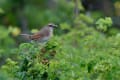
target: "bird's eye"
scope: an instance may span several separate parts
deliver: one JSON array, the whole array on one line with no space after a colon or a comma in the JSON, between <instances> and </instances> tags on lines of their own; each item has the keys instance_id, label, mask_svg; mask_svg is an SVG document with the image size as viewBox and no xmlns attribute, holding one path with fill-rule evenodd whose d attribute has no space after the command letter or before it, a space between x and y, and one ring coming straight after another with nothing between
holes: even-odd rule
<instances>
[{"instance_id":1,"label":"bird's eye","mask_svg":"<svg viewBox=\"0 0 120 80\"><path fill-rule=\"evenodd\" d=\"M54 25L50 24L47 26L51 27Z\"/></svg>"},{"instance_id":2,"label":"bird's eye","mask_svg":"<svg viewBox=\"0 0 120 80\"><path fill-rule=\"evenodd\" d=\"M51 27L52 27L52 25L48 25Z\"/></svg>"}]
</instances>

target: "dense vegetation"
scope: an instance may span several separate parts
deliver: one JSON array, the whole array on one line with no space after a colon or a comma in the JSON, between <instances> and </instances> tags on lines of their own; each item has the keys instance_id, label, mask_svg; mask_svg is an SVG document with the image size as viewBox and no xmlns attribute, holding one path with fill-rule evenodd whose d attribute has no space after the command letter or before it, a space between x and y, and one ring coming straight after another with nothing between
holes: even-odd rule
<instances>
[{"instance_id":1,"label":"dense vegetation","mask_svg":"<svg viewBox=\"0 0 120 80\"><path fill-rule=\"evenodd\" d=\"M97 12L91 12L91 15L87 15L82 4L80 0L75 0L80 2L78 2L78 7L74 6L76 5L75 1L56 0L57 7L53 7L54 5L47 5L53 3L46 0L41 1L37 0L26 1L22 0L1 0L0 2L1 6L0 11L1 18L0 35L0 80L119 80L120 76L120 39L120 34L118 29L113 27L114 26L114 22L111 17L101 17L105 15ZM23 37L19 36L22 32L26 32L31 31L31 33L37 32L39 28L38 25L42 26L50 22L55 22L59 27L54 31L55 35L45 44L41 43L24 41ZM119 2L115 2L115 8L119 8ZM73 13L74 8L80 12ZM27 24L23 24L24 21ZM116 11L117 15L119 13ZM19 15L19 13L22 14L23 15ZM20 20L15 20L18 18ZM21 4L23 1L24 4ZM12 9L14 9L12 13ZM20 6L23 5L23 7Z\"/></svg>"}]
</instances>

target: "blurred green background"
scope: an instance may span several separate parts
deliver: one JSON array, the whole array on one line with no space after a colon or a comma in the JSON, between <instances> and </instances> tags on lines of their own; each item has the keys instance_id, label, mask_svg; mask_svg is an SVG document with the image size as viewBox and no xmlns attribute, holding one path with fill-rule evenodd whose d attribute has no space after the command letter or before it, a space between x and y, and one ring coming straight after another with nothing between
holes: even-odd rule
<instances>
[{"instance_id":1,"label":"blurred green background","mask_svg":"<svg viewBox=\"0 0 120 80\"><path fill-rule=\"evenodd\" d=\"M120 76L120 42L120 0L0 0L0 80L118 80L120 79L119 74ZM24 76L28 76L29 77L23 78L23 73L21 74L19 63L21 59L19 56L19 53L23 52L23 56L25 52L22 51L19 47L21 45L25 43L25 42L30 43L24 40L24 38L20 36L20 34L25 33L31 34L36 32L46 25L51 22L58 25L58 28L54 30L54 34L55 42L54 40L50 42L51 44L48 43L46 46L53 46L62 47L60 48L55 48L56 53L57 53L55 57L51 60L50 59L51 63L50 65L56 65L48 68L47 67L48 73L47 71L48 75L45 79L37 76L37 77L31 73L30 74L31 76L35 76L37 78L30 78L27 74L27 70L24 74ZM36 69L34 69L38 71L40 70ZM33 50L36 48L32 48ZM30 68L34 68L33 66ZM50 68L51 72L49 72ZM47 72L45 71L43 70L43 72ZM44 47L47 49L49 48ZM36 66L35 64L32 65ZM29 47L31 46L30 44ZM48 52L49 54L49 49ZM57 59L57 64L56 62ZM29 69L28 72L30 71Z\"/></svg>"}]
</instances>

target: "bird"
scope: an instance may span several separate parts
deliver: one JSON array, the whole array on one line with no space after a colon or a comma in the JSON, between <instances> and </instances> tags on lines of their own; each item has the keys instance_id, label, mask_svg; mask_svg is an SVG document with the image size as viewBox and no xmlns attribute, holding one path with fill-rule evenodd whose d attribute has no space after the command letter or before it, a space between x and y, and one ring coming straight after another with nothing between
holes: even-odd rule
<instances>
[{"instance_id":1,"label":"bird","mask_svg":"<svg viewBox=\"0 0 120 80\"><path fill-rule=\"evenodd\" d=\"M21 36L23 36L27 39L31 41L44 42L48 41L53 35L53 31L55 27L56 28L58 26L52 23L49 23L49 24L45 26L41 29L40 28L40 32L39 30L38 32L31 35L29 34L21 34Z\"/></svg>"}]
</instances>

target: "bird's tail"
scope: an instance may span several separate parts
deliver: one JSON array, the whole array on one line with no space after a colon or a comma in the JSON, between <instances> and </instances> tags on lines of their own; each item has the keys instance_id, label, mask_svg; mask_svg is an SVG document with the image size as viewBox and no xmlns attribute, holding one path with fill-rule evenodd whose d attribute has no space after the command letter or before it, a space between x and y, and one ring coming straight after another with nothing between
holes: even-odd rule
<instances>
[{"instance_id":1,"label":"bird's tail","mask_svg":"<svg viewBox=\"0 0 120 80\"><path fill-rule=\"evenodd\" d=\"M27 34L21 34L19 35L25 38L23 39L30 40L31 40L31 35Z\"/></svg>"}]
</instances>

